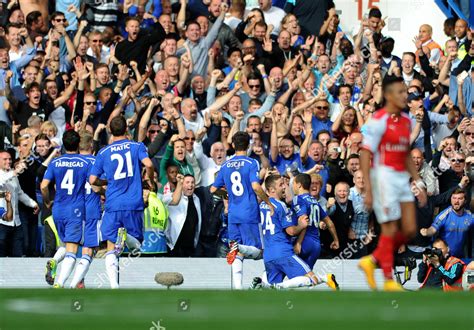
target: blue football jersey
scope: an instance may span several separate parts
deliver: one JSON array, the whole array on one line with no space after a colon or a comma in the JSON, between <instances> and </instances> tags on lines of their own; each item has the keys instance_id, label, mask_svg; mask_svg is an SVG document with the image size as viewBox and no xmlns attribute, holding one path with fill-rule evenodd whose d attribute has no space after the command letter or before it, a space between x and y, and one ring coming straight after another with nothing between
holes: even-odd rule
<instances>
[{"instance_id":1,"label":"blue football jersey","mask_svg":"<svg viewBox=\"0 0 474 330\"><path fill-rule=\"evenodd\" d=\"M328 183L329 177L329 169L327 165L328 164L323 163L324 167L324 168L319 171L318 174L322 177L323 183L321 187L320 195L322 196L326 196L327 191L326 190L326 184ZM308 156L306 163L303 164L303 171L305 172L310 170L317 164L314 160L309 157Z\"/></svg>"},{"instance_id":2,"label":"blue football jersey","mask_svg":"<svg viewBox=\"0 0 474 330\"><path fill-rule=\"evenodd\" d=\"M293 250L293 246L291 242L291 237L287 234L285 229L294 225L292 219L291 210L281 201L274 198L269 198L275 209L273 216L270 215L270 208L264 201L260 205L260 213L263 238L263 245L264 249L263 256L265 262L271 261L279 258L291 256L294 254Z\"/></svg>"},{"instance_id":3,"label":"blue football jersey","mask_svg":"<svg viewBox=\"0 0 474 330\"><path fill-rule=\"evenodd\" d=\"M56 189L53 207L53 218L58 219L68 219L72 217L84 217L85 211L85 184L88 179L89 168L91 165L87 159L83 156L78 154L65 154L54 159L49 165L45 173L44 178L55 183Z\"/></svg>"},{"instance_id":4,"label":"blue football jersey","mask_svg":"<svg viewBox=\"0 0 474 330\"><path fill-rule=\"evenodd\" d=\"M301 158L299 153L295 153L289 158L284 158L280 153L278 156L276 162L273 162L272 158L270 156L270 166L275 167L281 175L283 175L287 174L287 171L291 171L296 170L299 172L303 172L303 167L301 162Z\"/></svg>"},{"instance_id":5,"label":"blue football jersey","mask_svg":"<svg viewBox=\"0 0 474 330\"><path fill-rule=\"evenodd\" d=\"M4 218L7 214L7 209L3 207L0 207L0 219L4 220Z\"/></svg>"},{"instance_id":6,"label":"blue football jersey","mask_svg":"<svg viewBox=\"0 0 474 330\"><path fill-rule=\"evenodd\" d=\"M306 193L294 197L293 202L293 209L295 213L296 217L296 222L299 216L306 215L309 217L309 223L306 231L305 238L308 237L319 239L319 222L323 219L327 217L326 212L322 209L317 200L317 199Z\"/></svg>"},{"instance_id":7,"label":"blue football jersey","mask_svg":"<svg viewBox=\"0 0 474 330\"><path fill-rule=\"evenodd\" d=\"M259 183L259 165L257 161L251 158L244 156L235 156L223 163L213 185L217 189L225 186L229 197L229 210L228 223L259 223L259 217L257 197L252 187L252 183L256 182Z\"/></svg>"},{"instance_id":8,"label":"blue football jersey","mask_svg":"<svg viewBox=\"0 0 474 330\"><path fill-rule=\"evenodd\" d=\"M451 206L440 213L434 220L432 225L438 232L440 237L447 242L450 249L450 254L459 258L464 258L464 246L470 230L474 227L474 218L470 211L464 210L462 215L455 214Z\"/></svg>"},{"instance_id":9,"label":"blue football jersey","mask_svg":"<svg viewBox=\"0 0 474 330\"><path fill-rule=\"evenodd\" d=\"M91 174L100 178L104 173L107 180L105 211L120 211L131 210L140 211L144 209L144 205L142 193L142 179L141 174L142 164L142 160L149 157L143 143L134 142L129 140L119 140L101 149L97 155Z\"/></svg>"},{"instance_id":10,"label":"blue football jersey","mask_svg":"<svg viewBox=\"0 0 474 330\"><path fill-rule=\"evenodd\" d=\"M86 219L101 219L101 209L100 194L94 193L88 179L85 185L85 193ZM92 166L89 167L88 178L92 171L93 166L95 162L95 157L91 155L84 155L84 158L86 158Z\"/></svg>"}]
</instances>

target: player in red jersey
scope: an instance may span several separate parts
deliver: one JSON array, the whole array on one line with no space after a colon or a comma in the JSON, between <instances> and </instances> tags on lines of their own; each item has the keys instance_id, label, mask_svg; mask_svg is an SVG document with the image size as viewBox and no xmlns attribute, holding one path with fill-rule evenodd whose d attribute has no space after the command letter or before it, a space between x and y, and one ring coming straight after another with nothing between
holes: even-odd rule
<instances>
[{"instance_id":1,"label":"player in red jersey","mask_svg":"<svg viewBox=\"0 0 474 330\"><path fill-rule=\"evenodd\" d=\"M381 225L381 233L377 247L373 254L362 258L359 263L359 268L365 272L370 289L376 289L374 272L377 267L382 268L385 277L384 290L389 291L398 291L403 290L402 286L394 280L392 274L394 259L394 252L415 235L417 230L416 219L416 212L413 193L419 194L419 200L422 205L426 202L426 195L425 186L418 174L410 156L410 143L411 123L408 115L402 112L407 103L407 89L402 78L392 77L385 77L383 84L383 92L386 103L386 107L376 112L363 129L363 145L360 157L361 167L365 181L365 204L368 210L373 208L378 221Z\"/></svg>"}]
</instances>

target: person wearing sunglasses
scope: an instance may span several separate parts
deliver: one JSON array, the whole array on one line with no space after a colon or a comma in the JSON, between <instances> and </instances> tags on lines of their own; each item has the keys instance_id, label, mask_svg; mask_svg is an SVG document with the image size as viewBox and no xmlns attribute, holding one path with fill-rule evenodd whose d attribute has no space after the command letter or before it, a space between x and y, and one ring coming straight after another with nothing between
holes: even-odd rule
<instances>
[{"instance_id":1,"label":"person wearing sunglasses","mask_svg":"<svg viewBox=\"0 0 474 330\"><path fill-rule=\"evenodd\" d=\"M104 45L102 33L99 31L93 31L88 34L89 47L87 51L87 55L94 57L99 63L107 63L108 59L110 55L110 49Z\"/></svg>"},{"instance_id":2,"label":"person wearing sunglasses","mask_svg":"<svg viewBox=\"0 0 474 330\"><path fill-rule=\"evenodd\" d=\"M466 119L464 119L460 125L460 129L464 124L465 129L461 130L460 139L461 145L463 149L467 152L469 156L473 156L474 154L474 119L469 120L467 117Z\"/></svg>"},{"instance_id":3,"label":"person wearing sunglasses","mask_svg":"<svg viewBox=\"0 0 474 330\"><path fill-rule=\"evenodd\" d=\"M196 134L191 130L187 130L184 138L185 150L185 157L187 162L192 166L194 174L195 183L198 188L201 184L201 168L203 171L206 167L200 167L197 157L197 153L195 153L195 145L197 141Z\"/></svg>"},{"instance_id":4,"label":"person wearing sunglasses","mask_svg":"<svg viewBox=\"0 0 474 330\"><path fill-rule=\"evenodd\" d=\"M247 113L248 112L249 104L250 100L255 98L260 99L263 103L266 98L266 94L262 92L263 80L262 82L261 76L256 73L250 73L247 78L247 83L248 89L243 93L239 95L242 101L242 110Z\"/></svg>"},{"instance_id":5,"label":"person wearing sunglasses","mask_svg":"<svg viewBox=\"0 0 474 330\"><path fill-rule=\"evenodd\" d=\"M313 111L312 125L312 129L313 139L315 139L318 133L323 130L327 131L332 132L332 128L333 122L328 118L329 110L329 102L325 99L316 100L314 104L309 107Z\"/></svg>"},{"instance_id":6,"label":"person wearing sunglasses","mask_svg":"<svg viewBox=\"0 0 474 330\"><path fill-rule=\"evenodd\" d=\"M50 21L51 25L54 30L61 30L61 28L67 28L68 26L68 22L63 12L57 11L55 12L53 12L50 17Z\"/></svg>"},{"instance_id":7,"label":"person wearing sunglasses","mask_svg":"<svg viewBox=\"0 0 474 330\"><path fill-rule=\"evenodd\" d=\"M465 174L466 162L466 156L461 150L457 150L452 156L449 160L450 162L450 167L446 170L438 177L439 182L440 194L459 184L462 178ZM470 184L466 192L466 196L467 200L470 200L472 188ZM442 206L445 208L450 205L446 204Z\"/></svg>"}]
</instances>

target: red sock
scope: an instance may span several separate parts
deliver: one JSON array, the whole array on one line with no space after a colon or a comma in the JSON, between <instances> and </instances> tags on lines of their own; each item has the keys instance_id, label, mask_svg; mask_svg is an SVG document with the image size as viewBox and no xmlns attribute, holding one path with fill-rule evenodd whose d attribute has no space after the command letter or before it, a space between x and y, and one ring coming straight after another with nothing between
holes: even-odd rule
<instances>
[{"instance_id":1,"label":"red sock","mask_svg":"<svg viewBox=\"0 0 474 330\"><path fill-rule=\"evenodd\" d=\"M406 244L408 240L407 239L405 235L400 231L399 231L395 234L394 239L394 251L398 251L398 250L402 245Z\"/></svg>"},{"instance_id":2,"label":"red sock","mask_svg":"<svg viewBox=\"0 0 474 330\"><path fill-rule=\"evenodd\" d=\"M392 275L392 271L394 259L394 238L387 236L382 234L380 237L377 248L373 253L373 256L382 270L384 274L385 279L393 279Z\"/></svg>"}]
</instances>

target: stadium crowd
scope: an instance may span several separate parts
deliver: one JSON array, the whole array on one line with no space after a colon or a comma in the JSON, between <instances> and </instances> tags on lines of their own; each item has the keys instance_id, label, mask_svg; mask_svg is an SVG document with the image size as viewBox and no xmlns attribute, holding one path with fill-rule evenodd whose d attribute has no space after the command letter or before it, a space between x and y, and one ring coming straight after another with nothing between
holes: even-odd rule
<instances>
[{"instance_id":1,"label":"stadium crowd","mask_svg":"<svg viewBox=\"0 0 474 330\"><path fill-rule=\"evenodd\" d=\"M316 197L335 225L339 241L338 250L330 249L331 237L321 221L322 258L358 258L371 252L377 239L377 225L373 214L364 208L364 178L360 170L359 153L364 125L383 104L381 84L384 76L402 76L408 88L407 111L412 123L411 155L428 191L428 204L417 208L418 235L398 251L402 256L421 258L437 236L448 244L450 254L459 258L472 257L473 244L472 191L474 152L473 88L474 30L462 19L448 18L442 27L412 22L413 45L401 54L393 54L395 40L385 33L383 16L379 8L372 8L361 22L359 32L354 36L340 29L340 16L331 0L278 1L212 0L165 0L39 1L38 7L14 0L2 4L0 23L0 193L2 216L0 223L0 257L52 256L60 244L48 205L43 205L40 184L49 163L62 152L62 135L69 130L76 130L95 153L108 144L112 117L126 117L129 138L144 143L155 168L156 183L144 185L143 196L147 206L144 212L145 239L142 245L141 255L185 257L224 257L228 250L227 229L227 199L209 192L221 164L234 154L231 136L241 130L252 136L248 155L260 163L260 179L277 172L289 180L302 171L311 175L311 195ZM444 29L445 40L432 40L433 29Z\"/></svg>"}]
</instances>

